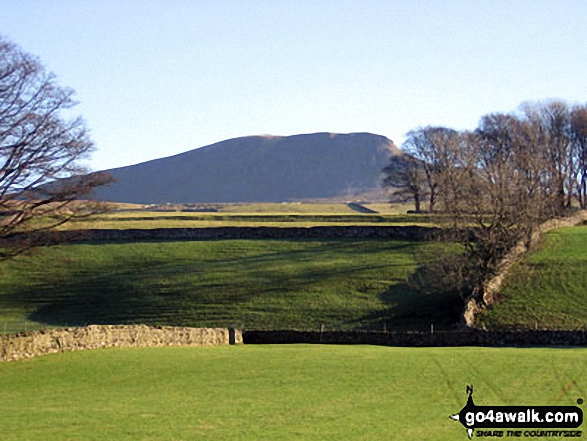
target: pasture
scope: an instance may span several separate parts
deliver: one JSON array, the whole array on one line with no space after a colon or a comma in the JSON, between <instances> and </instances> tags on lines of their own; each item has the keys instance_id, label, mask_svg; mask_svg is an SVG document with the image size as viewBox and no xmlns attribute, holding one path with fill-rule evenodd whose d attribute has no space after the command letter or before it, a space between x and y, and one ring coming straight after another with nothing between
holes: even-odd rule
<instances>
[{"instance_id":1,"label":"pasture","mask_svg":"<svg viewBox=\"0 0 587 441\"><path fill-rule=\"evenodd\" d=\"M434 221L434 216L408 214L409 205L401 204L366 204L350 203L346 204L322 203L263 203L257 204L198 204L194 207L187 205L137 206L133 207L115 203L111 212L75 220L64 225L59 229L132 229L155 228L197 228L220 227L257 227L261 226L282 227L305 227L334 225L338 226L361 225L365 226L378 225L431 225Z\"/></svg>"},{"instance_id":2,"label":"pasture","mask_svg":"<svg viewBox=\"0 0 587 441\"><path fill-rule=\"evenodd\" d=\"M505 280L501 295L501 301L479 317L479 322L491 329L515 328L532 329L587 329L587 225L554 230L546 234L539 249L531 252L518 264L514 267Z\"/></svg>"},{"instance_id":3,"label":"pasture","mask_svg":"<svg viewBox=\"0 0 587 441\"><path fill-rule=\"evenodd\" d=\"M424 264L438 259L444 247L439 243L401 241L341 240L248 240L65 245L41 248L31 255L0 263L0 331L12 332L39 327L96 324L134 324L209 327L234 327L252 329L319 329L323 324L328 329L428 329L432 322L436 329L450 328L457 322L462 306L461 297L440 285L428 289L420 280Z\"/></svg>"},{"instance_id":4,"label":"pasture","mask_svg":"<svg viewBox=\"0 0 587 441\"><path fill-rule=\"evenodd\" d=\"M365 226L388 226L433 225L431 217L422 215L393 215L371 214L308 214L286 213L260 214L245 213L235 214L187 213L181 212L135 212L113 213L97 216L90 219L82 219L65 224L61 229L137 229L160 228L199 228L222 227L285 227L344 226L360 225Z\"/></svg>"},{"instance_id":5,"label":"pasture","mask_svg":"<svg viewBox=\"0 0 587 441\"><path fill-rule=\"evenodd\" d=\"M476 405L573 405L587 393L586 349L508 348L404 348L361 346L241 346L234 347L198 348L112 349L54 355L21 362L0 364L0 424L3 440L52 440L73 439L96 440L189 440L194 439L225 440L410 440L450 441L467 439L465 429L447 417L459 411L466 403L465 385L474 385Z\"/></svg>"}]
</instances>

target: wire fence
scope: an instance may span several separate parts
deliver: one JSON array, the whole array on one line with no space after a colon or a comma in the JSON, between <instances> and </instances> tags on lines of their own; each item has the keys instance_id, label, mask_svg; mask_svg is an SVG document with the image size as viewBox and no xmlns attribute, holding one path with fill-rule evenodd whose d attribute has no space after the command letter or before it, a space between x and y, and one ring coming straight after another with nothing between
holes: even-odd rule
<instances>
[{"instance_id":1,"label":"wire fence","mask_svg":"<svg viewBox=\"0 0 587 441\"><path fill-rule=\"evenodd\" d=\"M170 323L164 320L160 322L153 322L149 321L134 323L108 323L113 325L132 324L145 324L149 326L171 326L204 327L231 328L240 330L253 329L257 331L271 331L292 330L306 332L330 332L334 331L351 332L403 332L408 331L433 333L444 329L437 329L433 323L427 326L423 326L397 329L385 323L379 325L374 327L363 328L350 326L345 322L325 323L318 322L312 326L292 327L276 328L275 326L263 327L249 327L243 322L233 321L225 323L201 323L197 324L191 323ZM0 322L0 335L9 335L41 330L48 329L76 327L83 327L89 325L98 323L83 323L51 325L32 321L18 320L5 320Z\"/></svg>"},{"instance_id":2,"label":"wire fence","mask_svg":"<svg viewBox=\"0 0 587 441\"><path fill-rule=\"evenodd\" d=\"M27 321L0 321L0 335L9 335L32 331L37 331L47 329L56 328L57 326L51 326L46 324ZM69 327L67 326L58 326L60 327Z\"/></svg>"}]
</instances>

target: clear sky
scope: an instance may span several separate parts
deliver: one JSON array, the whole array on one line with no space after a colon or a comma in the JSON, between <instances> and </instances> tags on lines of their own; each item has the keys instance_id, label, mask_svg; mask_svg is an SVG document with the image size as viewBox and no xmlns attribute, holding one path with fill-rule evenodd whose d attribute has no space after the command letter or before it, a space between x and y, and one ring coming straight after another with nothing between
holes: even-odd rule
<instances>
[{"instance_id":1,"label":"clear sky","mask_svg":"<svg viewBox=\"0 0 587 441\"><path fill-rule=\"evenodd\" d=\"M89 164L95 171L168 156L230 138L249 135L287 135L318 132L369 132L384 135L400 145L407 130L431 124L473 130L482 114L515 110L522 101L556 98L583 103L587 101L587 0L149 0L0 0L0 32L29 52L37 55L62 85L74 88L80 103L75 110L85 118L97 147Z\"/></svg>"}]
</instances>

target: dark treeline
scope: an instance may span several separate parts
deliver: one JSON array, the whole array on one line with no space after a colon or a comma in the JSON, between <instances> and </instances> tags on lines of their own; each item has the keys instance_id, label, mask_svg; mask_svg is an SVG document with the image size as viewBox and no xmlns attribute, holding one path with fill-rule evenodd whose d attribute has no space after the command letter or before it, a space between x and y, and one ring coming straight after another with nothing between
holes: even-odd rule
<instances>
[{"instance_id":1,"label":"dark treeline","mask_svg":"<svg viewBox=\"0 0 587 441\"><path fill-rule=\"evenodd\" d=\"M476 131L458 131L443 127L425 127L410 131L403 146L404 154L394 158L386 170L386 185L398 189L396 195L415 201L415 211L443 213L439 218L447 222L447 228L466 249L464 259L451 265L449 273L458 276L460 285L466 285L463 292L482 303L486 283L498 270L499 264L508 251L521 242L530 243L533 234L543 221L564 216L574 209L587 207L587 105L570 105L562 100L522 104L516 113L493 113L482 117Z\"/></svg>"}]
</instances>

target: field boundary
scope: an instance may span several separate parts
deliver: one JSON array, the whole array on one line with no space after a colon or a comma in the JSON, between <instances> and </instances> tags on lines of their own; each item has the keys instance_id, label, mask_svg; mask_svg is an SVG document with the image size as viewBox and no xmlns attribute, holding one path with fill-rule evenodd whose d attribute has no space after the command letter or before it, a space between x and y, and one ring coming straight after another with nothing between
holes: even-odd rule
<instances>
[{"instance_id":1,"label":"field boundary","mask_svg":"<svg viewBox=\"0 0 587 441\"><path fill-rule=\"evenodd\" d=\"M442 229L436 227L413 226L316 226L312 227L217 227L183 228L127 229L96 229L53 231L40 232L27 236L27 240L36 245L50 245L62 243L105 242L169 241L212 240L267 239L391 239L424 241L437 240ZM16 234L13 239L20 240Z\"/></svg>"},{"instance_id":2,"label":"field boundary","mask_svg":"<svg viewBox=\"0 0 587 441\"><path fill-rule=\"evenodd\" d=\"M406 331L307 331L286 330L278 331L242 330L243 344L363 344L387 346L426 347L488 346L587 346L587 331L562 331L540 330L516 331L489 331L473 329L469 330L439 331L432 332Z\"/></svg>"},{"instance_id":3,"label":"field boundary","mask_svg":"<svg viewBox=\"0 0 587 441\"><path fill-rule=\"evenodd\" d=\"M524 241L519 242L502 260L500 264L496 275L486 282L483 297L480 302L480 300L473 298L468 299L462 316L465 326L472 328L476 328L475 321L476 316L480 314L497 301L503 282L513 265L519 262L540 240L542 235L558 228L570 227L580 225L587 220L587 210L583 210L567 218L549 220L541 225L531 236L529 244Z\"/></svg>"},{"instance_id":4,"label":"field boundary","mask_svg":"<svg viewBox=\"0 0 587 441\"><path fill-rule=\"evenodd\" d=\"M371 345L409 347L510 346L516 347L555 346L587 346L587 331L559 331L543 330L509 331L462 330L427 332L415 331L313 331L279 330L270 331L254 330L237 331L231 328L197 328L164 326L154 327L143 325L91 325L86 327L78 327L35 331L0 337L0 362L16 361L55 353L106 348L123 348L187 346L198 347L237 344L325 344L348 345Z\"/></svg>"},{"instance_id":5,"label":"field boundary","mask_svg":"<svg viewBox=\"0 0 587 441\"><path fill-rule=\"evenodd\" d=\"M168 326L154 327L143 325L92 325L84 327L76 327L35 331L0 337L0 362L15 361L55 353L117 347L156 347L179 346L215 346L242 343L242 335L240 331L224 328L206 328L172 327Z\"/></svg>"}]
</instances>

